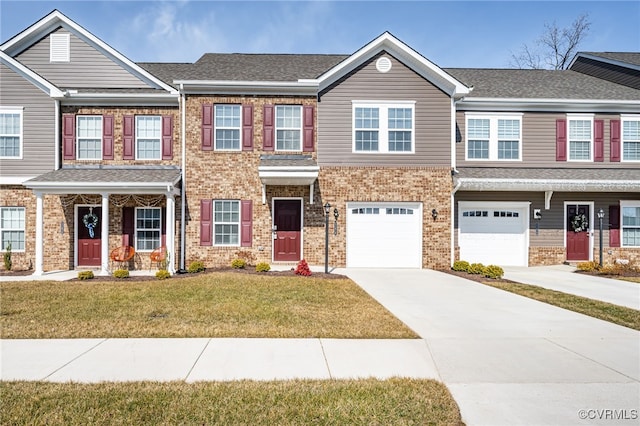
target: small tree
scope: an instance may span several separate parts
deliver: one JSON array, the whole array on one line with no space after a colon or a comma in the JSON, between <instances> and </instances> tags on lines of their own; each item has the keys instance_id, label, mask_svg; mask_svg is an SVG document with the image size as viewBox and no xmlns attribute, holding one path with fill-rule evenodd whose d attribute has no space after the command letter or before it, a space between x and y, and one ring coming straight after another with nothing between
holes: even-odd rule
<instances>
[{"instance_id":1,"label":"small tree","mask_svg":"<svg viewBox=\"0 0 640 426\"><path fill-rule=\"evenodd\" d=\"M12 257L11 248L11 243L9 242L5 248L5 252L3 256L5 270L10 271L12 267L12 262L11 255Z\"/></svg>"}]
</instances>

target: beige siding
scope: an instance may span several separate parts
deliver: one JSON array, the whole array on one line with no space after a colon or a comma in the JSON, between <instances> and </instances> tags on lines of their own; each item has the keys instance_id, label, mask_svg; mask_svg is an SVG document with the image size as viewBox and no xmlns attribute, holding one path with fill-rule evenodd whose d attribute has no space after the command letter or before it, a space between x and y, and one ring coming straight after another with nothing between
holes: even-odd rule
<instances>
[{"instance_id":1,"label":"beige siding","mask_svg":"<svg viewBox=\"0 0 640 426\"><path fill-rule=\"evenodd\" d=\"M64 88L149 88L147 85L100 52L71 33L70 38L70 63L50 63L50 40L48 36L44 38L17 56L18 60L57 86ZM59 29L54 33L70 33L63 29Z\"/></svg>"},{"instance_id":2,"label":"beige siding","mask_svg":"<svg viewBox=\"0 0 640 426\"><path fill-rule=\"evenodd\" d=\"M428 166L449 166L451 162L451 101L447 95L394 58L385 54L392 62L392 69L386 73L377 72L375 65L376 57L322 94L318 104L318 161L321 166L334 165ZM352 100L415 101L415 154L356 154L352 152L353 135L352 124Z\"/></svg>"},{"instance_id":3,"label":"beige siding","mask_svg":"<svg viewBox=\"0 0 640 426\"><path fill-rule=\"evenodd\" d=\"M55 102L39 89L4 65L0 65L0 104L4 106L23 107L23 134L22 159L0 159L0 176L31 177L53 170L55 163Z\"/></svg>"},{"instance_id":4,"label":"beige siding","mask_svg":"<svg viewBox=\"0 0 640 426\"><path fill-rule=\"evenodd\" d=\"M457 112L456 120L460 135L456 144L457 167L521 167L544 168L610 168L613 164L617 168L636 168L640 167L638 163L620 162L610 163L610 120L617 120L621 117L616 114L594 114L594 120L604 120L604 162L594 162L556 161L556 119L566 119L568 115L561 113L524 113L522 120L522 161L495 161L475 160L469 161L465 160L466 141L465 112Z\"/></svg>"}]
</instances>

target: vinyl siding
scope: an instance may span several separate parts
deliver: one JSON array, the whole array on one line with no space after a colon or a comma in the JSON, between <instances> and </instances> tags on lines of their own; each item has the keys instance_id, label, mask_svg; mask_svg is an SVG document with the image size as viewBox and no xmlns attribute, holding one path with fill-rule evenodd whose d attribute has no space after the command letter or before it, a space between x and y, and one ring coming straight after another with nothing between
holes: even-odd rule
<instances>
[{"instance_id":1,"label":"vinyl siding","mask_svg":"<svg viewBox=\"0 0 640 426\"><path fill-rule=\"evenodd\" d=\"M382 74L376 70L375 63L379 55L320 95L318 105L318 141L317 148L319 165L324 166L332 165L419 166L448 166L452 163L450 158L451 128L451 100L446 94L391 56L385 53L392 63L391 71ZM352 100L416 101L414 113L415 119L415 154L356 154L352 152L353 135L352 124Z\"/></svg>"},{"instance_id":2,"label":"vinyl siding","mask_svg":"<svg viewBox=\"0 0 640 426\"><path fill-rule=\"evenodd\" d=\"M70 63L50 63L50 38L47 36L20 54L15 58L57 86L63 88L146 88L150 87L93 47L74 35L70 33ZM60 34L69 33L67 30L61 28L53 33Z\"/></svg>"},{"instance_id":3,"label":"vinyl siding","mask_svg":"<svg viewBox=\"0 0 640 426\"><path fill-rule=\"evenodd\" d=\"M571 68L571 70L575 71L595 77L603 79L616 83L628 86L633 88L640 89L640 71L629 68L622 67L604 62L582 57L575 62Z\"/></svg>"},{"instance_id":4,"label":"vinyl siding","mask_svg":"<svg viewBox=\"0 0 640 426\"><path fill-rule=\"evenodd\" d=\"M2 106L12 106L23 107L23 136L22 159L0 159L0 176L25 177L32 177L53 170L55 165L55 102L39 89L4 65L0 65L0 101Z\"/></svg>"},{"instance_id":5,"label":"vinyl siding","mask_svg":"<svg viewBox=\"0 0 640 426\"><path fill-rule=\"evenodd\" d=\"M610 162L610 120L620 120L620 115L612 114L594 114L594 120L604 120L604 162L556 161L556 119L566 119L568 115L561 113L525 113L522 118L522 161L497 161L475 160L469 161L465 160L466 140L466 128L465 113L458 111L456 120L459 133L456 144L457 167L501 167L506 168L510 167L553 168L610 168L614 166L618 168L639 168L639 162Z\"/></svg>"}]
</instances>

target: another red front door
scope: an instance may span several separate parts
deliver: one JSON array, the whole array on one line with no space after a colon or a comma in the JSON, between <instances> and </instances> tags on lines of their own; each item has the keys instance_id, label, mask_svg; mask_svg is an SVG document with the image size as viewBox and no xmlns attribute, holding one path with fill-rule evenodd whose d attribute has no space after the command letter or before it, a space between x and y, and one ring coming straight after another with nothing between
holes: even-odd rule
<instances>
[{"instance_id":1,"label":"another red front door","mask_svg":"<svg viewBox=\"0 0 640 426\"><path fill-rule=\"evenodd\" d=\"M274 230L275 234L273 246L274 248L274 261L299 261L301 258L301 204L300 200L274 200Z\"/></svg>"},{"instance_id":2,"label":"another red front door","mask_svg":"<svg viewBox=\"0 0 640 426\"><path fill-rule=\"evenodd\" d=\"M567 205L566 219L567 221L567 234L566 238L567 244L567 252L566 256L568 261L584 261L590 259L590 232L591 228L589 206L587 205Z\"/></svg>"},{"instance_id":3,"label":"another red front door","mask_svg":"<svg viewBox=\"0 0 640 426\"><path fill-rule=\"evenodd\" d=\"M78 207L77 212L77 239L78 243L77 252L77 258L78 266L101 266L101 230L102 224L101 207Z\"/></svg>"}]
</instances>

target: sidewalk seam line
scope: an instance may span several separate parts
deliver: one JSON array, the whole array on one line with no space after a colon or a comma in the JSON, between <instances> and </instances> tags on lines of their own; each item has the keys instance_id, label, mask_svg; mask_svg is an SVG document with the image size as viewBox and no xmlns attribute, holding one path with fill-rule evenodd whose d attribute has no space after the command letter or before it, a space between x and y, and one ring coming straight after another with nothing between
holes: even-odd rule
<instances>
[{"instance_id":1,"label":"sidewalk seam line","mask_svg":"<svg viewBox=\"0 0 640 426\"><path fill-rule=\"evenodd\" d=\"M197 364L202 356L204 352L207 348L212 339L213 338L208 338L206 343L196 358L188 372L183 380L186 382Z\"/></svg>"},{"instance_id":2,"label":"sidewalk seam line","mask_svg":"<svg viewBox=\"0 0 640 426\"><path fill-rule=\"evenodd\" d=\"M319 341L322 352L322 353L329 376L329 379L333 379L333 377L330 366L329 365L324 347L321 338L319 338L318 341Z\"/></svg>"},{"instance_id":3,"label":"sidewalk seam line","mask_svg":"<svg viewBox=\"0 0 640 426\"><path fill-rule=\"evenodd\" d=\"M80 358L93 350L108 340L110 339L108 338L103 338L103 339L93 346L84 351L61 366L57 368L50 373L43 377L41 380L46 380L53 375L64 368L68 366Z\"/></svg>"}]
</instances>

